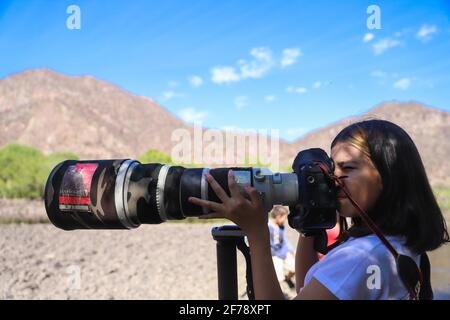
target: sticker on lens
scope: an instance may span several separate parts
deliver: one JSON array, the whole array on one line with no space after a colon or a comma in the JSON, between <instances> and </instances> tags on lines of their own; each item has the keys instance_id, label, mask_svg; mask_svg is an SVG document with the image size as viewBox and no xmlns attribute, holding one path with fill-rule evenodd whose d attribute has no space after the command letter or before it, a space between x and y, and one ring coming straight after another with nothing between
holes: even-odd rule
<instances>
[{"instance_id":1,"label":"sticker on lens","mask_svg":"<svg viewBox=\"0 0 450 320\"><path fill-rule=\"evenodd\" d=\"M90 193L92 178L99 164L91 163L78 163L68 167L63 177L59 197L59 210L64 211L92 212L90 204Z\"/></svg>"}]
</instances>

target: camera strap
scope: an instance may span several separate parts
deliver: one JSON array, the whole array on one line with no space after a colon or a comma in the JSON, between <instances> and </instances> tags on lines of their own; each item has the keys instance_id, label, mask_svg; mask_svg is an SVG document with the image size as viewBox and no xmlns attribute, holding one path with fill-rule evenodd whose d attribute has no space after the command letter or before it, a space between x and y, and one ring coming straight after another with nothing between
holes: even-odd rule
<instances>
[{"instance_id":1,"label":"camera strap","mask_svg":"<svg viewBox=\"0 0 450 320\"><path fill-rule=\"evenodd\" d=\"M248 247L243 238L241 240L236 243L236 247L241 251L244 256L246 263L246 279L247 285L246 289L247 295L249 300L255 300L254 290L253 286L253 282L251 266L251 259L249 247Z\"/></svg>"},{"instance_id":2,"label":"camera strap","mask_svg":"<svg viewBox=\"0 0 450 320\"><path fill-rule=\"evenodd\" d=\"M399 276L401 280L407 289L412 299L416 301L419 297L421 287L424 283L422 273L412 258L408 256L399 254L386 238L378 227L368 215L354 200L341 180L344 177L339 177L333 174L329 173L328 169L322 163L318 162L317 164L323 172L327 176L338 184L344 192L349 200L356 209L365 224L380 240L393 256L395 259Z\"/></svg>"}]
</instances>

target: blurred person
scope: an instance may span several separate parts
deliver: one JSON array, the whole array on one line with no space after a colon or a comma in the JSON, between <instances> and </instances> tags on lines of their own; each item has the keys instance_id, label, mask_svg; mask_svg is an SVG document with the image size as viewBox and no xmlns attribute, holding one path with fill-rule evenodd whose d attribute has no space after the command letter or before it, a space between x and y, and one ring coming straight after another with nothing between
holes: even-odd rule
<instances>
[{"instance_id":1,"label":"blurred person","mask_svg":"<svg viewBox=\"0 0 450 320\"><path fill-rule=\"evenodd\" d=\"M288 207L279 205L275 205L269 214L270 217L268 225L270 236L270 242L272 258L277 278L280 283L286 282L290 288L296 287L293 280L295 273L295 262L294 249L286 236L285 229L285 225L289 211Z\"/></svg>"}]
</instances>

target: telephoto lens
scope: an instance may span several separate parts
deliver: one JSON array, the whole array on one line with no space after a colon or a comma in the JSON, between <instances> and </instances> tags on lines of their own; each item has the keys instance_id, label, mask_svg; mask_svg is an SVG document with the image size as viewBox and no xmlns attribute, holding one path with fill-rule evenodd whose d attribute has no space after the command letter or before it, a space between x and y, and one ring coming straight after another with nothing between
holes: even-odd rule
<instances>
[{"instance_id":1,"label":"telephoto lens","mask_svg":"<svg viewBox=\"0 0 450 320\"><path fill-rule=\"evenodd\" d=\"M50 174L45 187L45 206L50 221L56 226L65 230L80 229L113 229L134 228L143 223L157 223L161 220L152 213L157 211L156 200L157 174L162 166L157 164L144 166L140 166L138 162L130 160L109 160L79 161L67 160L57 165ZM124 192L125 188L128 192Z\"/></svg>"},{"instance_id":2,"label":"telephoto lens","mask_svg":"<svg viewBox=\"0 0 450 320\"><path fill-rule=\"evenodd\" d=\"M243 187L248 186L256 187L262 197L266 211L276 204L293 206L298 203L299 195L298 176L293 173L274 173L264 168L201 168L189 169L179 166L173 166L156 163L142 164L135 160L123 159L121 160L103 160L81 161L67 160L57 165L50 174L45 187L45 207L50 221L56 226L65 230L82 229L131 229L143 224L157 224L169 220L179 220L208 213L206 209L188 202L188 198L192 196L207 200L221 202L206 180L205 173L210 173L230 196L227 176L230 169L234 171L236 183L244 194Z\"/></svg>"}]
</instances>

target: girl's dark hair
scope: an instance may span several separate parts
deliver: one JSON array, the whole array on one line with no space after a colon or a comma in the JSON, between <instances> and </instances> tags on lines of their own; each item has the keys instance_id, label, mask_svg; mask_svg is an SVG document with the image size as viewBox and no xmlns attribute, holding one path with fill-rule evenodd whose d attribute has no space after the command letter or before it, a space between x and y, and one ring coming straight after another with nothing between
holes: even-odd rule
<instances>
[{"instance_id":1,"label":"girl's dark hair","mask_svg":"<svg viewBox=\"0 0 450 320\"><path fill-rule=\"evenodd\" d=\"M434 250L444 243L449 241L449 236L443 216L430 185L419 153L412 139L402 128L395 124L384 120L368 120L352 124L345 128L336 136L331 145L332 149L338 142L345 142L350 143L358 148L364 153L369 156L379 173L382 181L382 191L374 207L369 214L376 224L385 234L406 236L406 245L417 253ZM354 227L349 230L352 236L352 229L356 235L362 228L361 220L356 218Z\"/></svg>"}]
</instances>

